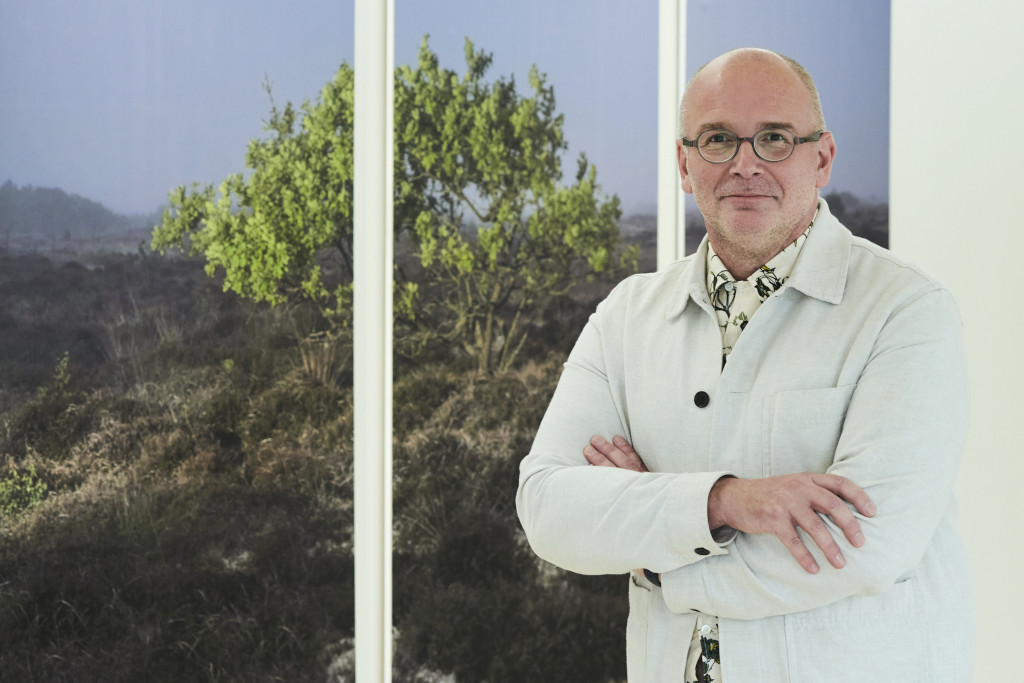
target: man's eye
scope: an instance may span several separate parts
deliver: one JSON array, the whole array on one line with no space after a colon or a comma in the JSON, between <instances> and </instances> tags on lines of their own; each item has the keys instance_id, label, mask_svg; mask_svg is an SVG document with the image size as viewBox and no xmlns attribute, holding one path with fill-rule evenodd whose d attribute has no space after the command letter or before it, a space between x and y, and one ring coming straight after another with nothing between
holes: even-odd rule
<instances>
[{"instance_id":1,"label":"man's eye","mask_svg":"<svg viewBox=\"0 0 1024 683\"><path fill-rule=\"evenodd\" d=\"M788 143L791 137L784 131L772 130L761 132L760 141L766 143Z\"/></svg>"},{"instance_id":2,"label":"man's eye","mask_svg":"<svg viewBox=\"0 0 1024 683\"><path fill-rule=\"evenodd\" d=\"M716 145L727 144L732 142L732 137L729 133L723 132L716 132L705 135L705 144Z\"/></svg>"}]
</instances>

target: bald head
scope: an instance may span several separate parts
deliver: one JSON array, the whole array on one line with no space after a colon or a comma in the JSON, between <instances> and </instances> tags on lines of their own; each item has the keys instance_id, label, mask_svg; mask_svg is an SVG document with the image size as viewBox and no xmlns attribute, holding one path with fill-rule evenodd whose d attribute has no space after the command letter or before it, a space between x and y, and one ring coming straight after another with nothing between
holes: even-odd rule
<instances>
[{"instance_id":1,"label":"bald head","mask_svg":"<svg viewBox=\"0 0 1024 683\"><path fill-rule=\"evenodd\" d=\"M836 148L832 134L826 131L812 80L798 63L771 51L747 48L726 53L702 67L687 86L681 114L682 137L675 143L682 191L692 193L705 221L709 240L716 253L737 280L747 277L807 229L818 206L818 190L828 183ZM778 131L803 141L793 143L789 156L775 162L760 156L754 136L763 131ZM725 133L740 138L730 159L710 162L694 144L706 132Z\"/></svg>"},{"instance_id":2,"label":"bald head","mask_svg":"<svg viewBox=\"0 0 1024 683\"><path fill-rule=\"evenodd\" d=\"M679 136L684 135L687 128L687 105L692 93L700 90L705 81L721 82L738 73L760 70L767 72L786 72L799 81L807 95L807 103L809 110L811 127L816 130L825 130L825 124L819 96L812 77L808 71L797 61L773 51L759 48L739 48L725 53L700 67L688 83L680 106L679 127Z\"/></svg>"}]
</instances>

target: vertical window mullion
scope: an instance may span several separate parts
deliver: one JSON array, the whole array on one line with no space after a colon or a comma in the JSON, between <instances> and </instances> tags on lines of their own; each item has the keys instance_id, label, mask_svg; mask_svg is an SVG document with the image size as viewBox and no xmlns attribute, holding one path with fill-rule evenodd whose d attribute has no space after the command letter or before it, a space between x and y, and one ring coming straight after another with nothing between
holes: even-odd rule
<instances>
[{"instance_id":1,"label":"vertical window mullion","mask_svg":"<svg viewBox=\"0 0 1024 683\"><path fill-rule=\"evenodd\" d=\"M686 25L687 0L659 0L658 113L657 146L658 173L657 178L657 266L659 270L685 256L685 223L683 194L681 190L674 151L677 136L679 102L685 85Z\"/></svg>"},{"instance_id":2,"label":"vertical window mullion","mask_svg":"<svg viewBox=\"0 0 1024 683\"><path fill-rule=\"evenodd\" d=\"M355 0L354 165L354 211L353 236L354 270L353 327L354 343L354 520L356 680L362 682L391 682L392 624L392 403L393 143L393 0Z\"/></svg>"}]
</instances>

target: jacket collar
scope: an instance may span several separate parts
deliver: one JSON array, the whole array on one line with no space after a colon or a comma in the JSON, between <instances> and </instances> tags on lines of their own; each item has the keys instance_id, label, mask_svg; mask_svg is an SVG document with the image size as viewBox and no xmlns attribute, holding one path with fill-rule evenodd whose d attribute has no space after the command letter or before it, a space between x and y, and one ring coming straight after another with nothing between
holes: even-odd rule
<instances>
[{"instance_id":1,"label":"jacket collar","mask_svg":"<svg viewBox=\"0 0 1024 683\"><path fill-rule=\"evenodd\" d=\"M821 207L814 225L810 232L790 275L782 289L793 288L808 296L833 304L840 303L844 293L849 265L852 234L831 214L824 198L819 198ZM667 306L666 318L670 319L682 313L691 300L700 307L709 307L706 291L705 268L708 246L708 239L706 234L694 254L669 266L669 270L677 270L670 277L674 276L677 284L672 287L673 295Z\"/></svg>"},{"instance_id":2,"label":"jacket collar","mask_svg":"<svg viewBox=\"0 0 1024 683\"><path fill-rule=\"evenodd\" d=\"M830 212L826 202L822 197L818 218L811 230L786 284L808 296L833 304L839 304L842 300L847 279L853 235Z\"/></svg>"}]
</instances>

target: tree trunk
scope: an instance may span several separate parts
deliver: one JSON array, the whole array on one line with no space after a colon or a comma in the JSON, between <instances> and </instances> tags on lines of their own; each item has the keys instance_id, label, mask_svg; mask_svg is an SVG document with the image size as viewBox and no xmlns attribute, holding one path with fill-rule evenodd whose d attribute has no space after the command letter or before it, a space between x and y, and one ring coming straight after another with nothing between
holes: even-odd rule
<instances>
[{"instance_id":1,"label":"tree trunk","mask_svg":"<svg viewBox=\"0 0 1024 683\"><path fill-rule=\"evenodd\" d=\"M490 374L491 368L491 348L493 335L494 313L493 309L489 309L486 316L486 320L483 333L478 344L478 370L481 375L486 375Z\"/></svg>"}]
</instances>

